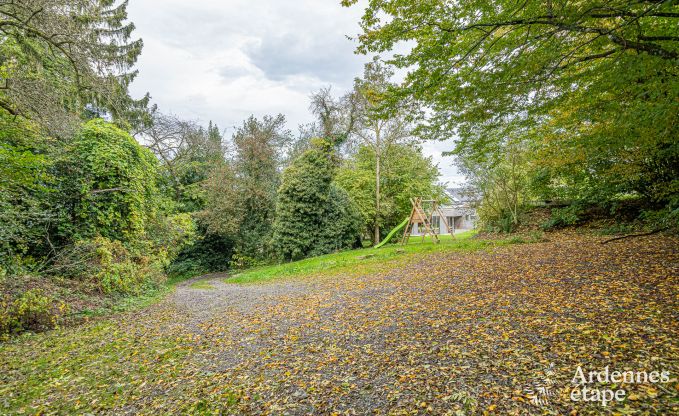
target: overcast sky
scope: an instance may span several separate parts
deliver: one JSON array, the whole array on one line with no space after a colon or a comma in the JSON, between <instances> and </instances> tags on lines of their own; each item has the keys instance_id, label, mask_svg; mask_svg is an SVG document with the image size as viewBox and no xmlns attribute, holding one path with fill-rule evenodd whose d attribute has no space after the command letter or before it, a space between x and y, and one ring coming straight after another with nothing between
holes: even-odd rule
<instances>
[{"instance_id":1,"label":"overcast sky","mask_svg":"<svg viewBox=\"0 0 679 416\"><path fill-rule=\"evenodd\" d=\"M313 120L308 109L310 94L323 86L331 86L336 96L351 88L354 78L361 75L367 57L353 54L355 46L346 36L358 34L361 10L357 7L347 9L340 6L340 0L203 0L199 1L171 0L131 0L129 7L129 17L137 26L136 35L144 40L144 50L138 62L140 74L130 89L135 97L149 92L161 111L206 124L211 119L229 134L251 114L256 116L285 114L290 130L296 131L298 125ZM441 180L452 184L461 181L449 159L441 156L441 151L450 150L452 143L432 142L423 144L425 153L434 157L442 173Z\"/></svg>"}]
</instances>

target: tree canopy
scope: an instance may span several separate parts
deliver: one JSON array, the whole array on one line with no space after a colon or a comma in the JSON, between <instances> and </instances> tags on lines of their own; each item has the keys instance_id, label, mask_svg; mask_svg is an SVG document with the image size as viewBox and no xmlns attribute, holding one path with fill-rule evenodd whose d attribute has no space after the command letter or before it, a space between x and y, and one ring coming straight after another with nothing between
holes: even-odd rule
<instances>
[{"instance_id":1,"label":"tree canopy","mask_svg":"<svg viewBox=\"0 0 679 416\"><path fill-rule=\"evenodd\" d=\"M13 115L21 115L38 121L53 134L63 135L76 128L82 114L109 114L120 123L140 124L143 120L148 97L135 101L128 96L128 87L137 74L133 67L142 50L143 42L132 38L135 24L126 22L128 1L100 0L23 0L19 1L0 1L0 80L0 108Z\"/></svg>"},{"instance_id":2,"label":"tree canopy","mask_svg":"<svg viewBox=\"0 0 679 416\"><path fill-rule=\"evenodd\" d=\"M677 204L678 167L679 105L675 99L679 94L679 5L673 1L525 1L406 2L395 0L371 0L362 19L358 51L365 53L389 53L405 41L405 52L393 54L388 60L390 64L407 71L406 80L389 94L393 107L404 101L417 103L426 109L418 133L429 138L458 138L453 153L467 162L489 163L491 167L505 158L504 151L509 143L520 141L530 156L526 159L535 177L541 176L545 194L569 194L577 198L601 201L633 194L661 204ZM357 2L344 0L346 6Z\"/></svg>"}]
</instances>

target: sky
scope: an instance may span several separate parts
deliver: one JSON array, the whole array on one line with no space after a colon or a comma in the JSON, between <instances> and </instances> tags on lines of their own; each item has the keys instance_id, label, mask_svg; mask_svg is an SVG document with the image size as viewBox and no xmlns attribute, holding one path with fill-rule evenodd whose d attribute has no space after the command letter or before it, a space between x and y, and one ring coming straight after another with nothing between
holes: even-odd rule
<instances>
[{"instance_id":1,"label":"sky","mask_svg":"<svg viewBox=\"0 0 679 416\"><path fill-rule=\"evenodd\" d=\"M351 88L354 78L362 74L363 64L371 58L354 54L355 42L346 38L359 33L360 7L342 8L339 0L205 0L197 1L175 0L155 0L131 0L128 10L130 19L136 26L135 36L144 39L144 49L138 63L139 75L131 87L132 96L139 97L148 92L161 111L206 124L212 120L229 135L249 116L285 114L289 130L296 131L298 125L313 121L308 108L310 93L330 85L335 95L340 95ZM441 152L452 148L452 142L427 142L422 145L425 154L434 158L441 171L441 181L453 185L462 181L449 157L442 157Z\"/></svg>"}]
</instances>

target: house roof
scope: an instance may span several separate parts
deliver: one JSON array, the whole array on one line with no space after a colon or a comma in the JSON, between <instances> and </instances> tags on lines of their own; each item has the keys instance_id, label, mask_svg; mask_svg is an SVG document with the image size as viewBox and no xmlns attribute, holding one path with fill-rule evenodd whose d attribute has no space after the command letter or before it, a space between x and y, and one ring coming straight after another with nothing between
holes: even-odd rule
<instances>
[{"instance_id":1,"label":"house roof","mask_svg":"<svg viewBox=\"0 0 679 416\"><path fill-rule=\"evenodd\" d=\"M452 201L452 205L466 204L471 203L476 201L472 193L468 190L464 188L447 188L445 191Z\"/></svg>"}]
</instances>

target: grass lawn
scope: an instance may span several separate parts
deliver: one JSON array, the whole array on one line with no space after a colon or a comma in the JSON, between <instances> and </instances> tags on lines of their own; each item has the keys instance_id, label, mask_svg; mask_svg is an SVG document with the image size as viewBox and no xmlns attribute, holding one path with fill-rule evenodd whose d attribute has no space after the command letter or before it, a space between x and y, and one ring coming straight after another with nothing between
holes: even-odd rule
<instances>
[{"instance_id":1,"label":"grass lawn","mask_svg":"<svg viewBox=\"0 0 679 416\"><path fill-rule=\"evenodd\" d=\"M315 257L293 262L255 268L244 271L227 278L224 282L241 284L265 282L273 279L308 276L331 275L341 273L368 273L377 271L384 268L397 266L399 262L407 262L429 253L457 250L462 251L471 251L509 244L508 240L490 241L472 238L476 235L476 231L469 231L455 236L445 235L440 236L440 243L436 243L432 238L411 237L409 245L391 244L378 249L367 248L346 251Z\"/></svg>"},{"instance_id":2,"label":"grass lawn","mask_svg":"<svg viewBox=\"0 0 679 416\"><path fill-rule=\"evenodd\" d=\"M216 288L211 284L208 282L204 280L199 280L190 284L191 289L210 290Z\"/></svg>"}]
</instances>

